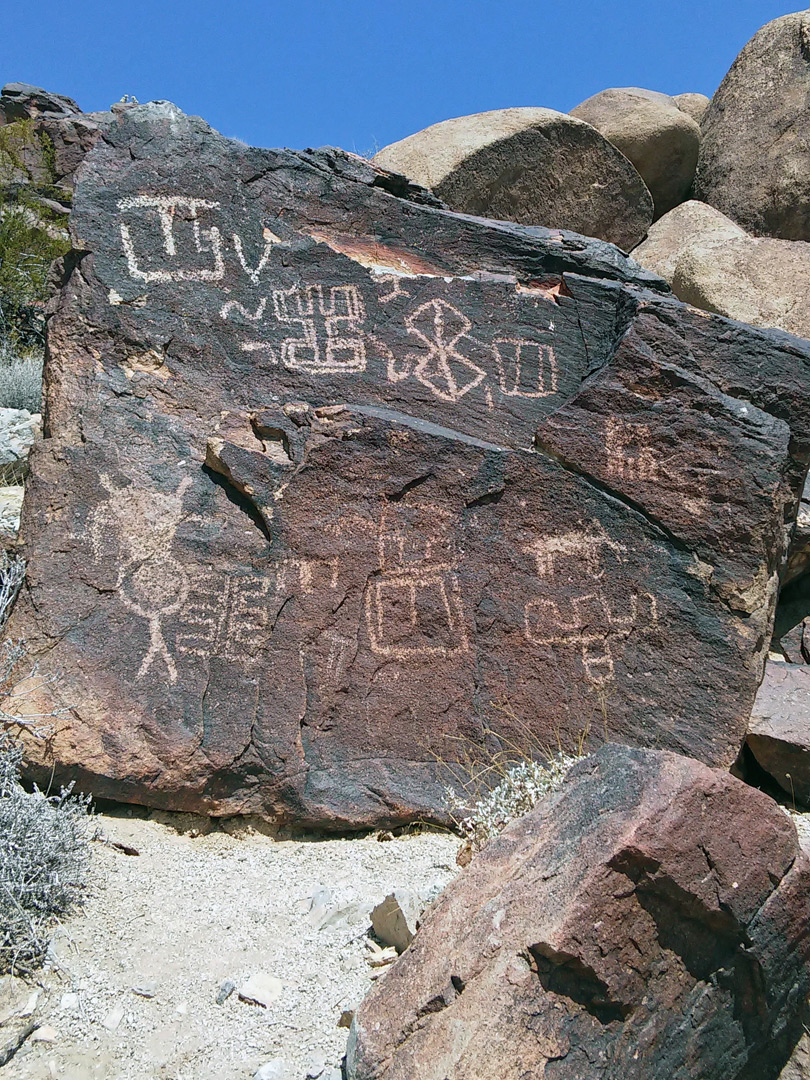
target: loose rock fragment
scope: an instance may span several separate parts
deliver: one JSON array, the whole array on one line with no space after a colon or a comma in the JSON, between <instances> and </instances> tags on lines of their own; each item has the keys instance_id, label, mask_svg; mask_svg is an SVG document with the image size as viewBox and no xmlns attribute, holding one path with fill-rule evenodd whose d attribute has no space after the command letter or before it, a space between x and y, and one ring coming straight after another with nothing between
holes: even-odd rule
<instances>
[{"instance_id":1,"label":"loose rock fragment","mask_svg":"<svg viewBox=\"0 0 810 1080\"><path fill-rule=\"evenodd\" d=\"M418 896L409 890L400 888L391 893L371 911L371 921L375 934L385 945L393 946L398 954L402 954L410 944L416 934L418 919L422 911L423 906Z\"/></svg>"},{"instance_id":2,"label":"loose rock fragment","mask_svg":"<svg viewBox=\"0 0 810 1080\"><path fill-rule=\"evenodd\" d=\"M237 991L239 998L243 1001L267 1008L280 998L283 988L282 981L264 973L256 973L248 978L244 983L240 985Z\"/></svg>"}]
</instances>

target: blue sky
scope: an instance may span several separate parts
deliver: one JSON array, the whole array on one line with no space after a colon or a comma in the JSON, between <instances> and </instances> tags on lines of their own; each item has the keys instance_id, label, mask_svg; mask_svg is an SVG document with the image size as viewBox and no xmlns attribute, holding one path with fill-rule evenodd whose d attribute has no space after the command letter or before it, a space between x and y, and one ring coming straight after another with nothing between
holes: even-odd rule
<instances>
[{"instance_id":1,"label":"blue sky","mask_svg":"<svg viewBox=\"0 0 810 1080\"><path fill-rule=\"evenodd\" d=\"M0 81L26 81L74 97L84 110L104 109L127 93L141 100L169 99L188 112L201 115L218 130L256 145L304 147L331 144L365 154L445 118L508 106L543 106L566 111L602 88L633 84L670 93L697 91L712 95L740 48L761 25L796 8L760 0L373 0L177 0L38 1L30 11L5 20L0 46Z\"/></svg>"}]
</instances>

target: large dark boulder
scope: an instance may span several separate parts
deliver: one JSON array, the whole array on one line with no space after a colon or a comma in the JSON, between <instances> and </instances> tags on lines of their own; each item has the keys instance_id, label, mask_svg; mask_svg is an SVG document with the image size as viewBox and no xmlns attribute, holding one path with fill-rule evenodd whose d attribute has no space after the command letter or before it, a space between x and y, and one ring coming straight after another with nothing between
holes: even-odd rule
<instances>
[{"instance_id":1,"label":"large dark boulder","mask_svg":"<svg viewBox=\"0 0 810 1080\"><path fill-rule=\"evenodd\" d=\"M430 908L412 945L370 993L355 1016L347 1058L348 1080L513 1080L543 1077L563 1080L775 1080L801 1033L800 1010L810 986L810 862L799 846L793 823L769 797L720 771L670 753L607 746L574 768L561 790L513 823L483 850Z\"/></svg>"},{"instance_id":2,"label":"large dark boulder","mask_svg":"<svg viewBox=\"0 0 810 1080\"><path fill-rule=\"evenodd\" d=\"M714 764L731 764L741 746L769 640L780 570L810 451L810 344L683 308L660 281L608 246L570 234L471 219L442 210L430 194L349 154L250 149L163 104L119 112L82 166L71 223L74 247L49 327L44 440L34 451L22 524L30 575L12 626L55 679L25 700L33 710L67 707L49 742L32 742L32 760L102 795L219 814L250 811L299 822L360 825L442 814L445 760L481 741L487 725L507 739L570 747L583 736L674 748Z\"/></svg>"},{"instance_id":3,"label":"large dark boulder","mask_svg":"<svg viewBox=\"0 0 810 1080\"><path fill-rule=\"evenodd\" d=\"M696 197L710 203L753 234L793 240L810 240L810 9L783 16L765 25L744 47L716 92L701 122L702 137L695 184Z\"/></svg>"}]
</instances>

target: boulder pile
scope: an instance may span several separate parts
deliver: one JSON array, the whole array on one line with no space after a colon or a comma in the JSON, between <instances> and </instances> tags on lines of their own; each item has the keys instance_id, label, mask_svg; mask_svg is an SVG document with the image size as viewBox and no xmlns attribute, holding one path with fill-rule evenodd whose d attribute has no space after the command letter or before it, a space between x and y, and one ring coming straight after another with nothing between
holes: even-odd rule
<instances>
[{"instance_id":1,"label":"boulder pile","mask_svg":"<svg viewBox=\"0 0 810 1080\"><path fill-rule=\"evenodd\" d=\"M28 746L29 775L75 781L95 795L218 816L255 813L280 825L337 830L448 820L448 780L463 757L521 745L588 754L557 792L488 844L423 917L405 892L391 893L371 918L393 964L355 1016L346 1065L351 1080L700 1077L704 1080L776 1080L798 1039L809 982L810 867L788 812L810 804L810 115L810 10L770 22L743 50L713 98L613 87L564 114L532 106L450 119L382 149L372 162L338 150L259 150L228 139L164 101L85 116L71 100L14 83L0 96L0 130L25 135L25 152L3 183L26 185L41 202L41 170L71 232L50 305L42 428L31 454L20 539L30 569L9 632L26 640L43 676L20 708L59 716L50 737ZM32 442L13 431L7 465Z\"/></svg>"}]
</instances>

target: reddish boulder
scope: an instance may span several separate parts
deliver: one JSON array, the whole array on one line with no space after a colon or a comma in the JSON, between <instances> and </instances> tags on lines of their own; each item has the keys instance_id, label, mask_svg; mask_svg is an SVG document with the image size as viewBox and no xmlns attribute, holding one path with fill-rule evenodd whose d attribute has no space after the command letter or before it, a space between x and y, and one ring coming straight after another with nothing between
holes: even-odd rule
<instances>
[{"instance_id":1,"label":"reddish boulder","mask_svg":"<svg viewBox=\"0 0 810 1080\"><path fill-rule=\"evenodd\" d=\"M757 762L776 782L788 797L787 801L810 807L810 667L806 664L791 664L779 662L769 662L766 668L765 677L757 695L746 742Z\"/></svg>"},{"instance_id":2,"label":"reddish boulder","mask_svg":"<svg viewBox=\"0 0 810 1080\"><path fill-rule=\"evenodd\" d=\"M44 689L70 711L49 740L30 750L39 765L102 795L215 814L255 812L280 819L343 827L443 814L444 760L493 723L491 704L509 701L498 730L514 744L528 727L540 744L571 746L583 734L685 751L712 764L731 764L742 743L770 637L778 577L810 450L810 344L689 310L668 295L664 284L609 246L571 234L472 219L445 211L430 194L349 154L256 150L225 139L170 106L154 104L119 111L82 167L71 221L74 248L49 328L43 441L33 452L23 527L30 575L11 627L58 679Z\"/></svg>"},{"instance_id":3,"label":"reddish boulder","mask_svg":"<svg viewBox=\"0 0 810 1080\"><path fill-rule=\"evenodd\" d=\"M348 1080L522 1080L531 1076L567 1080L697 1078L705 1080L774 1080L801 1034L799 1011L810 986L810 861L800 849L793 823L770 798L726 774L671 753L607 746L574 768L563 786L486 847L428 910L413 944L370 993L355 1016L347 1058Z\"/></svg>"}]
</instances>

